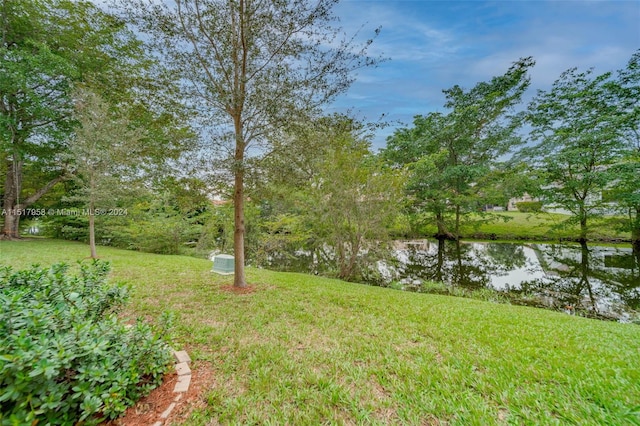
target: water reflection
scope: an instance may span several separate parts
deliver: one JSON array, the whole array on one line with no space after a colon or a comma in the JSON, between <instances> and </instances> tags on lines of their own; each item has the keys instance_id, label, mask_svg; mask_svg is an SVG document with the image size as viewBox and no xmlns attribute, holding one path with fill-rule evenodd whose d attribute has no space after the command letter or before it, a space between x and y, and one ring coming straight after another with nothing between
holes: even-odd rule
<instances>
[{"instance_id":1,"label":"water reflection","mask_svg":"<svg viewBox=\"0 0 640 426\"><path fill-rule=\"evenodd\" d=\"M585 309L598 314L622 315L626 310L638 310L640 306L640 264L631 249L625 249L606 247L590 247L584 242L577 245L551 246L539 246L537 252L540 262L545 268L546 276L542 279L525 280L519 287L524 291L532 292L553 291L557 299L564 303L571 309Z\"/></svg>"},{"instance_id":2,"label":"water reflection","mask_svg":"<svg viewBox=\"0 0 640 426\"><path fill-rule=\"evenodd\" d=\"M410 282L425 280L444 282L470 289L490 288L501 289L509 287L508 283L504 283L499 278L512 276L514 272L531 273L527 268L527 258L524 246L516 244L462 243L458 241L450 241L440 240L433 242L425 240L420 242L398 243L396 252L399 262L396 268L390 268L388 277L392 279L398 279Z\"/></svg>"},{"instance_id":3,"label":"water reflection","mask_svg":"<svg viewBox=\"0 0 640 426\"><path fill-rule=\"evenodd\" d=\"M640 310L640 254L632 249L594 246L590 247L585 243L572 245L487 243L468 243L425 240L401 243L397 247L398 264L394 267L386 264L384 269L389 280L399 280L417 291L423 280L437 281L472 290L487 288L523 295L537 295L547 306L564 309L569 313L581 312L593 316L625 319L632 310Z\"/></svg>"},{"instance_id":4,"label":"water reflection","mask_svg":"<svg viewBox=\"0 0 640 426\"><path fill-rule=\"evenodd\" d=\"M586 244L541 244L485 243L436 240L420 240L414 241L396 242L394 261L380 260L377 264L377 270L369 274L371 284L384 285L399 283L404 290L427 291L422 282L431 281L445 283L453 288L460 288L470 292L486 289L501 291L514 303L524 303L535 306L557 309L594 317L625 320L640 316L633 311L640 311L640 251L629 248L590 246ZM331 251L313 252L301 250L294 253L271 253L262 265L272 269L329 275L336 269L330 260Z\"/></svg>"}]
</instances>

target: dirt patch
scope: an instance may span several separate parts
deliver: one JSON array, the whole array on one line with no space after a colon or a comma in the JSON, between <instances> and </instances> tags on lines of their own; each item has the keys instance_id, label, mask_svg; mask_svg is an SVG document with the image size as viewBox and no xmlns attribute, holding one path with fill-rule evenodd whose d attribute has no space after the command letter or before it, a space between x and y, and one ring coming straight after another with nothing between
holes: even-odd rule
<instances>
[{"instance_id":1,"label":"dirt patch","mask_svg":"<svg viewBox=\"0 0 640 426\"><path fill-rule=\"evenodd\" d=\"M199 363L197 370L192 370L192 379L189 390L182 398L165 423L170 425L172 421L179 424L184 423L194 409L201 408L205 408L207 404L206 397L207 391L212 388L215 380L212 367L210 363Z\"/></svg>"},{"instance_id":2,"label":"dirt patch","mask_svg":"<svg viewBox=\"0 0 640 426\"><path fill-rule=\"evenodd\" d=\"M236 287L232 285L225 285L220 287L221 291L228 292L236 294L248 294L253 293L258 290L257 289L256 285L248 285L245 287Z\"/></svg>"},{"instance_id":3,"label":"dirt patch","mask_svg":"<svg viewBox=\"0 0 640 426\"><path fill-rule=\"evenodd\" d=\"M163 424L167 425L173 422L183 422L195 407L205 405L203 395L210 386L213 376L211 365L207 363L199 363L197 369L192 369L189 389L186 393L178 394L173 392L178 377L176 373L166 374L162 384L148 395L140 400L133 406L128 408L122 416L116 419L101 423L100 426L150 426L161 420L160 416L175 400L177 395L182 395L177 402L168 418L163 420Z\"/></svg>"}]
</instances>

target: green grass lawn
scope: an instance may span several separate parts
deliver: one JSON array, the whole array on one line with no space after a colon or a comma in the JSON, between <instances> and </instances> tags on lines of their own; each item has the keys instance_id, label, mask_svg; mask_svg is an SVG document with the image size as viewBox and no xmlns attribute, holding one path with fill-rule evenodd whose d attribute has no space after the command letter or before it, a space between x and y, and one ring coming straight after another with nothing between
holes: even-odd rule
<instances>
[{"instance_id":1,"label":"green grass lawn","mask_svg":"<svg viewBox=\"0 0 640 426\"><path fill-rule=\"evenodd\" d=\"M491 235L502 240L520 239L533 240L546 240L575 239L579 233L577 225L557 227L569 217L561 214L545 213L536 214L517 212L494 212L493 214L497 220L475 226L472 224L483 219L477 215L472 215L466 219L469 223L461 225L461 233L466 238L477 236L486 237ZM622 218L616 217L603 217L592 220L589 224L592 230L589 234L590 239L597 241L629 240L631 234L619 230ZM436 231L435 224L422 227L422 232L426 235L433 235Z\"/></svg>"},{"instance_id":2,"label":"green grass lawn","mask_svg":"<svg viewBox=\"0 0 640 426\"><path fill-rule=\"evenodd\" d=\"M204 395L205 404L192 413L187 425L239 424L308 425L326 424L527 425L569 424L580 425L640 425L640 326L596 321L533 308L496 304L468 299L404 292L300 274L248 269L248 280L257 287L255 293L235 294L221 290L233 280L210 273L211 262L190 257L154 255L100 247L97 254L113 263L113 279L127 281L132 287L132 313L156 319L163 311L175 311L178 321L173 344L179 349L187 349L195 360L193 368L212 368L214 381ZM87 245L47 240L11 242L0 241L0 263L22 268L36 262L45 265L58 261L74 262L89 255Z\"/></svg>"}]
</instances>

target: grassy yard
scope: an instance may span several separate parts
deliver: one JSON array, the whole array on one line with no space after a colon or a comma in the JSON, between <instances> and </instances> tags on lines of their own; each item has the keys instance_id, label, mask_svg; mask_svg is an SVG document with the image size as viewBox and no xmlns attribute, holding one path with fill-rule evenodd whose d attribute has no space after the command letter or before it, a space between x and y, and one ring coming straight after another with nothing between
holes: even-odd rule
<instances>
[{"instance_id":1,"label":"grassy yard","mask_svg":"<svg viewBox=\"0 0 640 426\"><path fill-rule=\"evenodd\" d=\"M468 238L478 236L485 238L491 236L503 240L521 239L534 240L555 240L577 238L579 226L575 225L558 228L556 227L569 217L565 215L548 213L537 214L516 212L494 212L496 220L489 223L483 223L476 226L472 224L462 224L461 231L464 237ZM593 229L588 238L599 241L629 240L630 236L628 232L622 232L618 230L621 218L609 217L603 217L592 220L588 225ZM422 232L426 235L433 235L436 231L435 224L425 226ZM477 223L483 219L479 216L469 216L468 221Z\"/></svg>"},{"instance_id":2,"label":"grassy yard","mask_svg":"<svg viewBox=\"0 0 640 426\"><path fill-rule=\"evenodd\" d=\"M156 317L166 310L177 313L176 347L189 350L196 368L213 367L214 383L204 396L206 404L194 411L187 425L239 424L308 425L326 424L527 425L567 424L584 425L640 425L640 326L603 322L542 310L443 296L409 293L298 274L248 269L248 280L257 287L255 293L235 294L222 290L232 279L210 273L211 261L187 257L154 255L99 247L98 254L113 264L113 278L129 282L133 291L131 310L137 315ZM35 263L47 265L57 261L74 262L89 255L87 245L47 240L0 242L0 263L20 268Z\"/></svg>"}]
</instances>

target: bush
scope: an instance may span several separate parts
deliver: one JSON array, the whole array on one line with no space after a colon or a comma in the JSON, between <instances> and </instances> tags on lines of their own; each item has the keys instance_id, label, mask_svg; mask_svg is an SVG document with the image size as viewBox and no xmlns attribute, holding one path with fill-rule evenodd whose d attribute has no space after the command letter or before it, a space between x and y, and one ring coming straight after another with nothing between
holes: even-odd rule
<instances>
[{"instance_id":1,"label":"bush","mask_svg":"<svg viewBox=\"0 0 640 426\"><path fill-rule=\"evenodd\" d=\"M537 212L541 212L542 208L542 202L540 201L524 201L522 202L517 202L516 204L516 208L521 212L530 213Z\"/></svg>"},{"instance_id":2,"label":"bush","mask_svg":"<svg viewBox=\"0 0 640 426\"><path fill-rule=\"evenodd\" d=\"M81 265L79 276L69 276L67 265L58 264L46 269L35 266L27 270L14 272L9 268L0 268L0 425L31 424L95 424L106 418L115 418L142 396L158 385L170 366L171 355L167 345L160 338L160 332L139 321L132 328L119 321L116 314L128 299L127 289L119 285L109 285L106 280L110 264L100 261Z\"/></svg>"}]
</instances>

